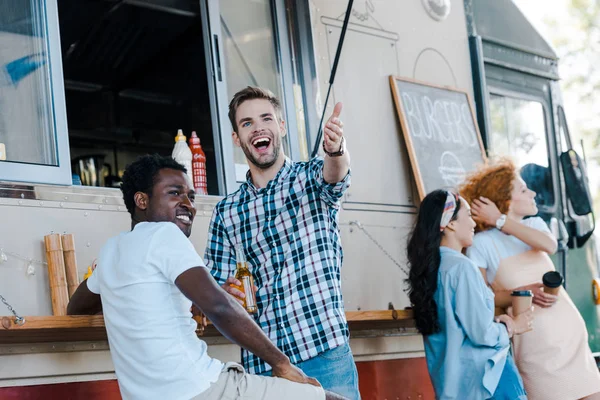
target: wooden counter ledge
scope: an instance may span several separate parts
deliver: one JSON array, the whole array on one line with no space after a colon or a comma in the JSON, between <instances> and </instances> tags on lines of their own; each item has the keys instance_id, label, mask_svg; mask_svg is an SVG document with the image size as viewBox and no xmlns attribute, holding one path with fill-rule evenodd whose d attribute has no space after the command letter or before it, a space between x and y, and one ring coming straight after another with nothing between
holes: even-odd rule
<instances>
[{"instance_id":1,"label":"wooden counter ledge","mask_svg":"<svg viewBox=\"0 0 600 400\"><path fill-rule=\"evenodd\" d=\"M33 316L25 317L25 324L19 326L15 324L15 317L11 316L0 317L0 344L59 342L94 341L99 341L107 339L103 315L92 315L90 316ZM376 310L374 311L347 311L346 315L352 334L356 333L360 335L360 331L387 330L401 329L414 327L411 310ZM204 333L203 337L220 336L220 334L210 322Z\"/></svg>"}]
</instances>

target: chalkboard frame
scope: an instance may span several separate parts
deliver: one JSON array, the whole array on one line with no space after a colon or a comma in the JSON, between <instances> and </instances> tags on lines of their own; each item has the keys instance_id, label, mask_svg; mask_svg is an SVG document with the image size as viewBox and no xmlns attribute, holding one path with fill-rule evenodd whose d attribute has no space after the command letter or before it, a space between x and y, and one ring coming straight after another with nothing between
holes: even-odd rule
<instances>
[{"instance_id":1,"label":"chalkboard frame","mask_svg":"<svg viewBox=\"0 0 600 400\"><path fill-rule=\"evenodd\" d=\"M470 111L481 153L481 160L482 164L486 163L487 159L485 150L479 128L477 122L473 105L469 93L463 90L454 87L437 85L421 81L408 78L390 75L389 79L393 97L405 142L417 188L420 200L422 200L428 193L424 183L418 162L417 156L409 130L402 103L399 89L395 81L401 81L429 87L458 93L464 95L469 106Z\"/></svg>"}]
</instances>

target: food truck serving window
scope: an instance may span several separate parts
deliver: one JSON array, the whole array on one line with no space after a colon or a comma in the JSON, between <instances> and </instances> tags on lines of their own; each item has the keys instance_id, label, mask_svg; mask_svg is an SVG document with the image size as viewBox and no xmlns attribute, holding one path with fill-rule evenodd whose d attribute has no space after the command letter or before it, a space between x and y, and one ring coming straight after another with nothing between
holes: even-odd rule
<instances>
[{"instance_id":1,"label":"food truck serving window","mask_svg":"<svg viewBox=\"0 0 600 400\"><path fill-rule=\"evenodd\" d=\"M26 181L63 184L71 183L62 79L61 59L58 36L56 6L53 1L33 0L29 1L0 1L0 180Z\"/></svg>"},{"instance_id":2,"label":"food truck serving window","mask_svg":"<svg viewBox=\"0 0 600 400\"><path fill-rule=\"evenodd\" d=\"M178 128L189 138L196 131L206 157L206 178L209 195L222 195L235 189L245 179L246 163L242 152L233 148L230 123L227 118L227 105L234 93L248 85L270 88L281 100L286 121L285 154L296 160L307 159L304 119L296 114L303 101L294 99L297 83L290 43L295 39L288 36L284 0L269 2L240 2L232 0L188 1L156 0L152 1L118 2L91 0L26 0L0 3L0 160L0 181L33 182L72 185L119 187L124 167L139 156L148 153L171 155Z\"/></svg>"},{"instance_id":3,"label":"food truck serving window","mask_svg":"<svg viewBox=\"0 0 600 400\"><path fill-rule=\"evenodd\" d=\"M195 131L206 156L206 178L208 194L219 195L221 183L217 170L221 155L220 143L215 138L210 108L209 79L204 41L206 24L202 22L200 2L112 2L88 0L58 0L67 112L72 169L83 185L94 186L118 187L125 167L140 155L156 153L165 156L172 154L178 128L189 139Z\"/></svg>"}]
</instances>

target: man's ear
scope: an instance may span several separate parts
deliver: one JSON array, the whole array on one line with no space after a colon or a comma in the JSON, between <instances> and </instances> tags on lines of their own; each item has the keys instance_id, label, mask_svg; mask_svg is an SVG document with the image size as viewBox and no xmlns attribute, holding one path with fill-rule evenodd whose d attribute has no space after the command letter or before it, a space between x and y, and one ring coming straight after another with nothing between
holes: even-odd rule
<instances>
[{"instance_id":1,"label":"man's ear","mask_svg":"<svg viewBox=\"0 0 600 400\"><path fill-rule=\"evenodd\" d=\"M232 131L232 137L233 141L236 146L241 147L240 139L238 133L234 131Z\"/></svg>"},{"instance_id":2,"label":"man's ear","mask_svg":"<svg viewBox=\"0 0 600 400\"><path fill-rule=\"evenodd\" d=\"M287 133L286 129L285 122L284 120L281 120L280 125L280 130L282 133L282 137L286 135Z\"/></svg>"},{"instance_id":3,"label":"man's ear","mask_svg":"<svg viewBox=\"0 0 600 400\"><path fill-rule=\"evenodd\" d=\"M144 211L148 208L149 198L147 194L142 192L136 192L134 196L134 201L137 208Z\"/></svg>"}]
</instances>

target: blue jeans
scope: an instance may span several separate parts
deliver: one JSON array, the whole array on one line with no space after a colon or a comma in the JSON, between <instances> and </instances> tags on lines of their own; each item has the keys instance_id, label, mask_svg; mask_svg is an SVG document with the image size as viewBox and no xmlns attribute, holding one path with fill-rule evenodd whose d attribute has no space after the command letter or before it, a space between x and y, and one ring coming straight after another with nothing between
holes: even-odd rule
<instances>
[{"instance_id":1,"label":"blue jeans","mask_svg":"<svg viewBox=\"0 0 600 400\"><path fill-rule=\"evenodd\" d=\"M509 353L507 356L506 363L501 376L498 386L491 400L527 400L527 396L524 387L522 379L518 371L512 355Z\"/></svg>"},{"instance_id":2,"label":"blue jeans","mask_svg":"<svg viewBox=\"0 0 600 400\"><path fill-rule=\"evenodd\" d=\"M358 385L358 374L351 350L347 343L320 354L313 358L303 362L296 364L307 376L315 378L320 382L324 389L346 397L352 400L360 400L360 395ZM271 370L261 375L271 375Z\"/></svg>"}]
</instances>

